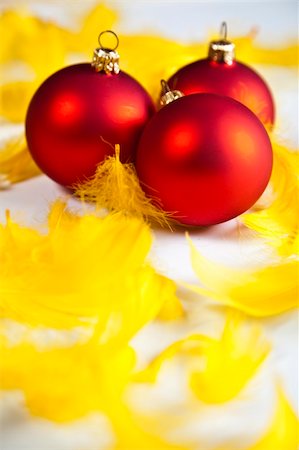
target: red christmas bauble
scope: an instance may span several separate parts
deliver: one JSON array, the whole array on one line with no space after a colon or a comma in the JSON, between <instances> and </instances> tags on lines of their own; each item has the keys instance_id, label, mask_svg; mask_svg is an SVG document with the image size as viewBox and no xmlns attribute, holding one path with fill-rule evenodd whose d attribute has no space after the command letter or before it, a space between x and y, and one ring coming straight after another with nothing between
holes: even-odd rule
<instances>
[{"instance_id":1,"label":"red christmas bauble","mask_svg":"<svg viewBox=\"0 0 299 450\"><path fill-rule=\"evenodd\" d=\"M186 95L196 93L212 93L231 97L245 105L254 112L263 123L271 128L274 122L275 116L275 110L273 98L269 88L261 76L251 68L246 65L234 60L229 64L216 61L206 58L187 65L176 72L168 81L169 87L181 91Z\"/></svg>"},{"instance_id":2,"label":"red christmas bauble","mask_svg":"<svg viewBox=\"0 0 299 450\"><path fill-rule=\"evenodd\" d=\"M272 148L267 132L258 118L246 107L233 99L213 94L192 94L178 99L164 107L153 117L144 129L138 148L136 162L137 172L144 190L150 196L159 199L164 210L172 213L179 222L187 225L206 226L226 221L240 215L254 204L266 188L272 169Z\"/></svg>"},{"instance_id":3,"label":"red christmas bauble","mask_svg":"<svg viewBox=\"0 0 299 450\"><path fill-rule=\"evenodd\" d=\"M107 74L103 72L96 72L90 64L84 63L67 67L53 74L37 90L30 103L26 119L26 135L29 149L33 158L42 171L55 181L65 186L69 186L90 176L95 172L96 165L102 161L106 156L114 153L114 144L120 144L121 153L120 157L123 162L133 160L140 135L144 126L154 112L154 106L150 97L141 85L133 78L124 72Z\"/></svg>"}]
</instances>

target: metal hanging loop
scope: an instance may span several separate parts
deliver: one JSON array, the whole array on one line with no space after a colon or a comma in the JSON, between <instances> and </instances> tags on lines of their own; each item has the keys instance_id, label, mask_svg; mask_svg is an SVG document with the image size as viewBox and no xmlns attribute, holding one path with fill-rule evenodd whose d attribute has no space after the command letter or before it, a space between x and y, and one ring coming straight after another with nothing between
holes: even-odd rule
<instances>
[{"instance_id":1,"label":"metal hanging loop","mask_svg":"<svg viewBox=\"0 0 299 450\"><path fill-rule=\"evenodd\" d=\"M108 47L104 45L103 44L101 41L101 37L102 39L104 35L110 34L114 36L116 40L116 42L115 46L111 48L109 46L109 50L114 51L118 48L119 44L119 39L117 35L114 31L110 30L104 30L99 34L98 39L99 44L102 49L108 49Z\"/></svg>"}]
</instances>

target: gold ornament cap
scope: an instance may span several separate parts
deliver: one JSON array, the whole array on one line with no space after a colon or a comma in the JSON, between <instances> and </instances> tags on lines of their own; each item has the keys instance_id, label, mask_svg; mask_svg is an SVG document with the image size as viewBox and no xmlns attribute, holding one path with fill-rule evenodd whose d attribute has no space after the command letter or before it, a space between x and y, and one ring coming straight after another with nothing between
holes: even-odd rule
<instances>
[{"instance_id":1,"label":"gold ornament cap","mask_svg":"<svg viewBox=\"0 0 299 450\"><path fill-rule=\"evenodd\" d=\"M96 72L104 72L107 74L112 74L110 73L118 74L120 70L119 65L119 55L116 50L119 44L119 40L117 35L111 30L106 30L101 32L98 38L98 40L100 47L94 50L93 58L91 63L92 67L94 67ZM103 46L100 39L104 37L102 36L107 33L112 34L116 40L116 45L112 48L108 48Z\"/></svg>"},{"instance_id":2,"label":"gold ornament cap","mask_svg":"<svg viewBox=\"0 0 299 450\"><path fill-rule=\"evenodd\" d=\"M227 40L227 26L226 22L222 22L220 31L221 39L216 41L211 41L209 47L208 58L213 61L223 63L230 65L234 62L235 58L235 45L231 41Z\"/></svg>"},{"instance_id":3,"label":"gold ornament cap","mask_svg":"<svg viewBox=\"0 0 299 450\"><path fill-rule=\"evenodd\" d=\"M184 96L184 95L181 91L177 90L171 90L168 84L165 80L161 80L162 92L160 100L160 104L161 106L165 106L170 103Z\"/></svg>"}]
</instances>

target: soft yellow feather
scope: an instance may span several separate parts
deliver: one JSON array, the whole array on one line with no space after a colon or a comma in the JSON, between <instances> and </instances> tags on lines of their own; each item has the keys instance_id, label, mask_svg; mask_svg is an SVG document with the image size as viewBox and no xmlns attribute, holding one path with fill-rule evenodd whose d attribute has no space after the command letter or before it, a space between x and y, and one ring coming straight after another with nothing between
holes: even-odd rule
<instances>
[{"instance_id":1,"label":"soft yellow feather","mask_svg":"<svg viewBox=\"0 0 299 450\"><path fill-rule=\"evenodd\" d=\"M240 217L240 220L248 227L258 232L259 235L267 239L267 242L275 247L280 254L288 256L299 252L299 216L298 212L299 194L298 162L299 154L296 152L291 152L285 147L273 142L274 159L274 163L272 175L270 182L272 189L272 200L269 206L261 210L247 213Z\"/></svg>"},{"instance_id":2,"label":"soft yellow feather","mask_svg":"<svg viewBox=\"0 0 299 450\"><path fill-rule=\"evenodd\" d=\"M0 370L1 368L1 389L8 390L20 390L24 393L26 404L31 413L57 422L63 422L76 419L92 412L109 410L109 405L113 402L115 406L121 401L121 396L128 381L135 362L135 356L132 349L123 345L112 351L107 351L106 346L91 340L86 343L77 343L72 346L51 348L42 350L37 348L30 340L21 342L17 345L12 345L2 337Z\"/></svg>"},{"instance_id":3,"label":"soft yellow feather","mask_svg":"<svg viewBox=\"0 0 299 450\"><path fill-rule=\"evenodd\" d=\"M203 402L212 404L223 403L236 397L254 376L269 352L270 346L262 336L261 330L256 326L247 326L242 318L237 314L229 314L222 333L218 339L203 335L195 334L174 343L167 348L160 354L144 369L133 376L136 382L147 382L152 383L156 382L161 369L166 361L170 361L181 354L186 356L185 364L188 369L190 386L195 396ZM221 383L218 382L221 373Z\"/></svg>"},{"instance_id":4,"label":"soft yellow feather","mask_svg":"<svg viewBox=\"0 0 299 450\"><path fill-rule=\"evenodd\" d=\"M9 140L0 150L0 189L8 189L14 183L22 181L40 174L40 171L29 154L25 139L22 135L21 137Z\"/></svg>"},{"instance_id":5,"label":"soft yellow feather","mask_svg":"<svg viewBox=\"0 0 299 450\"><path fill-rule=\"evenodd\" d=\"M228 319L226 323L221 337L205 347L202 353L202 358L198 358L198 362L195 362L190 377L190 386L197 398L204 402L213 404L226 402L235 398L255 375L258 370L270 351L270 346L263 337L260 329L256 326L247 325L237 316L231 315ZM219 376L221 373L221 382L219 382Z\"/></svg>"},{"instance_id":6,"label":"soft yellow feather","mask_svg":"<svg viewBox=\"0 0 299 450\"><path fill-rule=\"evenodd\" d=\"M42 417L55 422L62 423L77 419L96 412L101 412L105 414L111 424L114 435L114 442L113 449L156 449L167 450L184 449L180 446L169 444L152 430L143 429L138 415L124 404L123 396L126 388L130 382L136 358L134 351L127 345L120 345L112 351L110 346L99 341L97 332L86 342L82 342L61 346L58 337L56 344L42 349L32 342L32 330L28 329L26 336L19 343L10 343L1 329L0 338L0 390L21 390L24 394L26 406L32 415ZM47 336L47 329L43 332Z\"/></svg>"},{"instance_id":7,"label":"soft yellow feather","mask_svg":"<svg viewBox=\"0 0 299 450\"><path fill-rule=\"evenodd\" d=\"M277 388L277 396L276 405L273 417L269 427L265 433L249 450L296 450L299 445L299 422L297 417L285 394L279 385Z\"/></svg>"},{"instance_id":8,"label":"soft yellow feather","mask_svg":"<svg viewBox=\"0 0 299 450\"><path fill-rule=\"evenodd\" d=\"M140 185L136 171L133 163L121 163L120 158L120 148L118 144L115 147L115 156L109 156L104 161L98 165L95 175L85 182L74 186L75 195L79 197L84 202L93 202L98 209L105 208L111 211L121 213L127 216L136 217L151 222L170 227L171 216L154 204L153 200L146 196Z\"/></svg>"},{"instance_id":9,"label":"soft yellow feather","mask_svg":"<svg viewBox=\"0 0 299 450\"><path fill-rule=\"evenodd\" d=\"M57 328L73 327L79 325L92 325L100 321L105 332L105 339L129 338L143 325L157 316L165 302L174 301L178 306L174 282L156 273L147 260L152 238L149 228L145 223L135 218L129 218L119 214L113 214L103 217L90 213L81 216L67 210L64 202L56 201L50 210L48 232L42 233L30 227L23 227L15 223L8 217L6 225L0 225L0 309L2 317L9 317L36 325L41 324ZM175 313L169 309L169 317Z\"/></svg>"},{"instance_id":10,"label":"soft yellow feather","mask_svg":"<svg viewBox=\"0 0 299 450\"><path fill-rule=\"evenodd\" d=\"M188 237L190 248L191 261L194 270L200 282L204 287L187 285L191 290L214 299L220 303L235 308L253 316L262 317L278 314L298 306L298 278L299 262L292 259L257 269L237 269L228 267L211 261L203 256L196 248Z\"/></svg>"}]
</instances>

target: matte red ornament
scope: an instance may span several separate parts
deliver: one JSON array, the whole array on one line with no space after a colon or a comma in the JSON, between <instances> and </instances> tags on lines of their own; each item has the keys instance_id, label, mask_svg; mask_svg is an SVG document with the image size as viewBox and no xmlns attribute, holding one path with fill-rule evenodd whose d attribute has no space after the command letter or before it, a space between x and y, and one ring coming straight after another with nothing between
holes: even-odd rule
<instances>
[{"instance_id":1,"label":"matte red ornament","mask_svg":"<svg viewBox=\"0 0 299 450\"><path fill-rule=\"evenodd\" d=\"M113 64L104 67L98 65L98 57L110 49L100 48L94 59L93 65L86 63L69 66L57 72L51 76L42 84L33 97L29 106L26 119L26 134L29 149L33 158L42 171L55 181L65 186L70 186L92 175L95 171L97 164L104 160L105 156L114 154L114 144L120 144L121 153L120 157L123 162L132 161L135 155L137 144L144 126L154 112L154 105L149 95L136 80L124 72L119 72L117 63L113 60ZM116 69L114 73L109 69Z\"/></svg>"},{"instance_id":2,"label":"matte red ornament","mask_svg":"<svg viewBox=\"0 0 299 450\"><path fill-rule=\"evenodd\" d=\"M210 43L209 54L208 58L202 59L185 66L176 72L168 81L170 88L182 91L186 95L194 93L213 93L230 97L242 103L254 112L265 125L271 128L274 122L275 116L275 110L273 98L270 90L267 84L261 76L250 67L235 60L234 55L234 44L226 39L226 25L225 24L224 38L218 41L214 41Z\"/></svg>"},{"instance_id":3,"label":"matte red ornament","mask_svg":"<svg viewBox=\"0 0 299 450\"><path fill-rule=\"evenodd\" d=\"M148 195L159 200L163 209L169 212L181 223L196 226L206 226L226 221L239 215L250 208L258 199L266 187L270 177L272 168L272 148L267 132L258 118L246 107L233 99L213 94L195 94L179 98L161 109L150 121L144 130L138 147L136 163L137 172L143 188Z\"/></svg>"}]
</instances>

